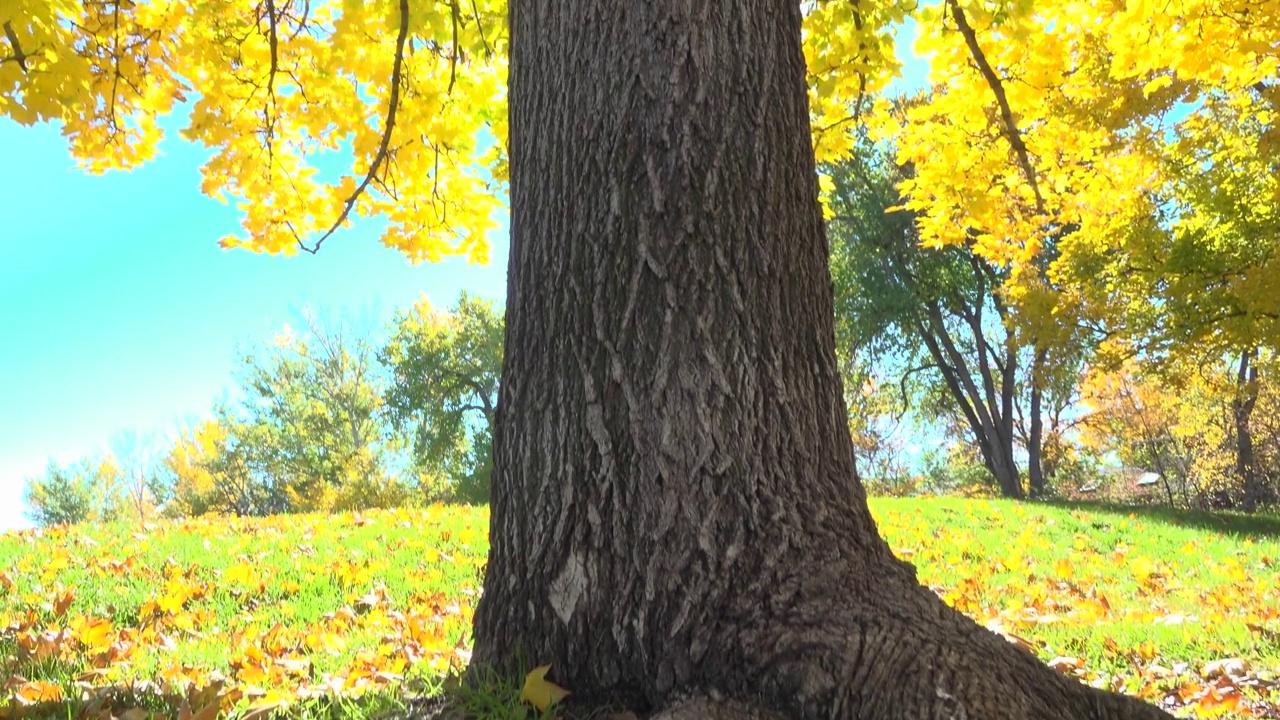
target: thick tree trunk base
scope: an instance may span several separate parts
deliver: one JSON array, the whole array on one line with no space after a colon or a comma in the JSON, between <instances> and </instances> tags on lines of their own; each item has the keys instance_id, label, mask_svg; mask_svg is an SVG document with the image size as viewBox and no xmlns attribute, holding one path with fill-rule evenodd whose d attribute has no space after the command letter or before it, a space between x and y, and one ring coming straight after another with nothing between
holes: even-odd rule
<instances>
[{"instance_id":1,"label":"thick tree trunk base","mask_svg":"<svg viewBox=\"0 0 1280 720\"><path fill-rule=\"evenodd\" d=\"M1006 719L1011 720L1164 720L1173 716L1133 698L1091 688L1046 667L1032 655L947 606L929 590L900 577L868 594L842 589L829 581L841 575L828 565L825 572L809 574L812 583L788 604L789 617L772 617L766 612L748 622L738 637L747 666L759 662L759 671L746 674L747 683L712 689L710 693L680 701L656 716L668 720L699 717L723 720L751 720L851 718L878 720ZM726 658L735 651L724 647Z\"/></svg>"},{"instance_id":2,"label":"thick tree trunk base","mask_svg":"<svg viewBox=\"0 0 1280 720\"><path fill-rule=\"evenodd\" d=\"M759 0L724 3L681 0L510 3L510 139L511 236L504 367L495 428L489 562L475 620L475 662L510 678L544 663L579 702L621 703L637 711L716 718L1070 720L1169 717L1150 707L1084 688L954 611L919 583L879 535L857 478L834 342L831 278L814 162L799 3ZM999 450L987 461L1006 465L1005 492L1022 496L1011 454ZM999 422L1003 439L1012 437L1007 402Z\"/></svg>"},{"instance_id":3,"label":"thick tree trunk base","mask_svg":"<svg viewBox=\"0 0 1280 720\"><path fill-rule=\"evenodd\" d=\"M760 704L753 704L729 698L714 699L707 696L697 696L680 702L660 712L650 716L648 720L792 720L791 716L767 708ZM941 699L929 715L905 715L896 713L889 707L883 712L872 712L858 717L875 718L913 718L921 720L979 720L985 718L1004 716L983 714L981 709L970 710ZM1139 703L1110 703L1103 701L1099 711L1110 713L1096 717L1117 718L1164 718L1171 717L1160 713L1153 715L1148 712L1150 708ZM990 698L989 706L999 706L1001 698ZM1118 698L1122 701L1128 698Z\"/></svg>"},{"instance_id":4,"label":"thick tree trunk base","mask_svg":"<svg viewBox=\"0 0 1280 720\"><path fill-rule=\"evenodd\" d=\"M820 567L798 569L767 587L767 601L750 591L721 618L721 632L712 640L698 680L657 700L659 707L631 706L654 720L1169 720L1172 715L1132 697L1091 688L1044 665L1035 656L946 605L935 593L918 584L906 564L878 573L874 585L850 581L858 576L853 567L829 562ZM598 698L575 696L579 703L618 701L620 697Z\"/></svg>"}]
</instances>

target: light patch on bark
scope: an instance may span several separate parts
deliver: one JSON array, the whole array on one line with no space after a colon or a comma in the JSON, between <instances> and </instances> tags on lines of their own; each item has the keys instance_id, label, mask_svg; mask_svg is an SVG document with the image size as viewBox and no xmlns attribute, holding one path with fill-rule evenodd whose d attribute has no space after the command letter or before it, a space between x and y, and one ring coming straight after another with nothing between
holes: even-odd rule
<instances>
[{"instance_id":1,"label":"light patch on bark","mask_svg":"<svg viewBox=\"0 0 1280 720\"><path fill-rule=\"evenodd\" d=\"M564 566L552 582L549 589L549 600L556 615L563 623L568 624L579 601L585 592L587 585L586 568L579 554L575 552L570 555Z\"/></svg>"},{"instance_id":2,"label":"light patch on bark","mask_svg":"<svg viewBox=\"0 0 1280 720\"><path fill-rule=\"evenodd\" d=\"M935 687L935 693L939 701L935 706L934 719L939 720L968 720L968 715L965 707L961 702L947 691L940 687Z\"/></svg>"}]
</instances>

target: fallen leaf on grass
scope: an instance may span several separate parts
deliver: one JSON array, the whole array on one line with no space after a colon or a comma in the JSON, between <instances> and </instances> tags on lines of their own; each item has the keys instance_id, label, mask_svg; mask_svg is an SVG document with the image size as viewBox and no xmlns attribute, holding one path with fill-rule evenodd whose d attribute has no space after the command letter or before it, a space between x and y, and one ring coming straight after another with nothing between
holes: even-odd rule
<instances>
[{"instance_id":1,"label":"fallen leaf on grass","mask_svg":"<svg viewBox=\"0 0 1280 720\"><path fill-rule=\"evenodd\" d=\"M178 720L216 720L220 711L220 703L216 700L196 710L192 710L189 704L184 701L179 713Z\"/></svg>"},{"instance_id":2,"label":"fallen leaf on grass","mask_svg":"<svg viewBox=\"0 0 1280 720\"><path fill-rule=\"evenodd\" d=\"M1262 636L1262 638L1270 642L1280 643L1280 631L1273 630L1259 624L1251 623L1246 623L1247 629Z\"/></svg>"},{"instance_id":3,"label":"fallen leaf on grass","mask_svg":"<svg viewBox=\"0 0 1280 720\"><path fill-rule=\"evenodd\" d=\"M519 697L520 702L528 702L540 711L544 711L549 707L559 702L571 693L567 690L549 681L545 677L552 665L544 665L533 668L527 675Z\"/></svg>"},{"instance_id":4,"label":"fallen leaf on grass","mask_svg":"<svg viewBox=\"0 0 1280 720\"><path fill-rule=\"evenodd\" d=\"M47 702L55 702L63 699L63 691L60 685L41 681L28 681L20 686L15 694L15 699L22 705L32 705Z\"/></svg>"},{"instance_id":5,"label":"fallen leaf on grass","mask_svg":"<svg viewBox=\"0 0 1280 720\"><path fill-rule=\"evenodd\" d=\"M1083 664L1079 658L1059 656L1054 658L1047 663L1048 667L1064 674L1072 674L1074 671L1082 668Z\"/></svg>"},{"instance_id":6,"label":"fallen leaf on grass","mask_svg":"<svg viewBox=\"0 0 1280 720\"><path fill-rule=\"evenodd\" d=\"M1202 677L1213 679L1222 677L1239 678L1246 676L1250 670L1250 666L1248 662L1240 658L1224 658L1207 663L1201 670Z\"/></svg>"},{"instance_id":7,"label":"fallen leaf on grass","mask_svg":"<svg viewBox=\"0 0 1280 720\"><path fill-rule=\"evenodd\" d=\"M269 716L277 710L286 706L288 702L281 700L272 700L274 701L260 702L249 707L245 713L241 716L241 720L255 720Z\"/></svg>"}]
</instances>

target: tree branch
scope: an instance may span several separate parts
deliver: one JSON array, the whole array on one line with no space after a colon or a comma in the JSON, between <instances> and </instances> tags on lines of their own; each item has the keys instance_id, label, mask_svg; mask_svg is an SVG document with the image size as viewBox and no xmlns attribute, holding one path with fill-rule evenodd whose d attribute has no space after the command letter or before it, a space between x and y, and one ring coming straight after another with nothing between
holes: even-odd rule
<instances>
[{"instance_id":1,"label":"tree branch","mask_svg":"<svg viewBox=\"0 0 1280 720\"><path fill-rule=\"evenodd\" d=\"M899 389L903 408L910 408L910 402L908 396L907 383L911 375L920 372L931 369L937 369L941 371L943 369L936 362L923 365L905 370L899 380Z\"/></svg>"},{"instance_id":2,"label":"tree branch","mask_svg":"<svg viewBox=\"0 0 1280 720\"><path fill-rule=\"evenodd\" d=\"M486 57L491 57L493 52L485 36L483 25L480 19L476 2L476 0L472 0L473 16L475 20L482 44L486 52Z\"/></svg>"},{"instance_id":3,"label":"tree branch","mask_svg":"<svg viewBox=\"0 0 1280 720\"><path fill-rule=\"evenodd\" d=\"M268 175L270 178L271 166L274 161L274 134L276 117L273 112L275 104L274 81L278 72L279 65L278 60L279 39L278 30L278 16L274 0L266 0L266 10L268 22L268 38L270 54L270 64L267 82L268 105L263 107L264 121L264 131L267 145L268 161Z\"/></svg>"},{"instance_id":4,"label":"tree branch","mask_svg":"<svg viewBox=\"0 0 1280 720\"><path fill-rule=\"evenodd\" d=\"M981 73L995 95L1000 110L1003 132L1011 146L1036 198L1037 213L1046 214L1045 204L1039 188L1026 146L1017 127L1003 86L979 45L974 29L970 26L957 0L946 0L953 17L970 50L971 54Z\"/></svg>"},{"instance_id":5,"label":"tree branch","mask_svg":"<svg viewBox=\"0 0 1280 720\"><path fill-rule=\"evenodd\" d=\"M3 25L4 32L7 39L13 50L14 55L0 59L0 61L16 61L24 73L28 71L27 60L27 56L22 48L15 31L10 21L6 21Z\"/></svg>"},{"instance_id":6,"label":"tree branch","mask_svg":"<svg viewBox=\"0 0 1280 720\"><path fill-rule=\"evenodd\" d=\"M404 51L409 29L409 0L399 0L400 23L396 43L386 123L383 132L379 148L364 179L345 202L343 210L332 226L322 237L318 239L313 247L309 247L299 239L299 246L305 251L311 254L317 254L323 242L339 229L349 216L357 200L373 180L382 164L386 161L400 99L400 89L403 75Z\"/></svg>"},{"instance_id":7,"label":"tree branch","mask_svg":"<svg viewBox=\"0 0 1280 720\"><path fill-rule=\"evenodd\" d=\"M460 11L458 0L452 0L450 5L452 24L452 45L450 55L450 76L446 94L451 95L456 79L456 72L459 56L459 42L458 33L460 22Z\"/></svg>"}]
</instances>

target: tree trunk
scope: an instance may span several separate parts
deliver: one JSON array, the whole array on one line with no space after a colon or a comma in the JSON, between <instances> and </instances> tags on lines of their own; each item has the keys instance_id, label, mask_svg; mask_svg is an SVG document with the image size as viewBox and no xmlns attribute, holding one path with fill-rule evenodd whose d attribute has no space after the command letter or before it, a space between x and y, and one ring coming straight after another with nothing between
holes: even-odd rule
<instances>
[{"instance_id":1,"label":"tree trunk","mask_svg":"<svg viewBox=\"0 0 1280 720\"><path fill-rule=\"evenodd\" d=\"M704 699L719 709L700 717L766 717L761 707L799 718L1165 718L1156 708L1079 685L942 604L880 540L855 474L834 352L832 294L810 137L798 4L792 0L741 0L731 3L670 0L530 0L510 3L510 163L512 222L505 357L496 429L490 557L475 626L475 664L510 675L542 662L580 699L621 699L640 712L666 707L690 695L741 699L751 706Z\"/></svg>"},{"instance_id":2,"label":"tree trunk","mask_svg":"<svg viewBox=\"0 0 1280 720\"><path fill-rule=\"evenodd\" d=\"M1243 494L1242 509L1246 512L1255 512L1259 501L1260 490L1255 463L1253 441L1250 420L1258 397L1257 366L1251 364L1257 352L1252 349L1241 353L1237 379L1236 395L1232 402L1232 406L1236 445L1236 470L1241 481Z\"/></svg>"},{"instance_id":3,"label":"tree trunk","mask_svg":"<svg viewBox=\"0 0 1280 720\"><path fill-rule=\"evenodd\" d=\"M1030 374L1029 431L1027 440L1028 462L1028 477L1031 495L1036 498L1045 495L1045 480L1043 464L1043 386L1043 372L1047 354L1044 349L1038 349L1035 354Z\"/></svg>"},{"instance_id":4,"label":"tree trunk","mask_svg":"<svg viewBox=\"0 0 1280 720\"><path fill-rule=\"evenodd\" d=\"M1043 420L1041 415L1042 391L1037 387L1033 387L1031 391L1030 404L1030 429L1027 448L1028 452L1028 478L1031 497L1042 497L1045 493L1045 483L1042 452L1043 440Z\"/></svg>"},{"instance_id":5,"label":"tree trunk","mask_svg":"<svg viewBox=\"0 0 1280 720\"><path fill-rule=\"evenodd\" d=\"M918 335L924 342L940 372L949 391L959 406L982 456L984 464L1001 489L1003 497L1023 498L1021 483L1012 451L1012 436L1000 433L1005 424L1001 417L1001 406L994 401L995 395L980 391L969 363L952 338L938 305L931 302L925 304L927 324L921 320ZM984 389L994 387L988 363L975 362ZM981 358L985 352L984 338L980 335L974 337L976 354Z\"/></svg>"}]
</instances>

